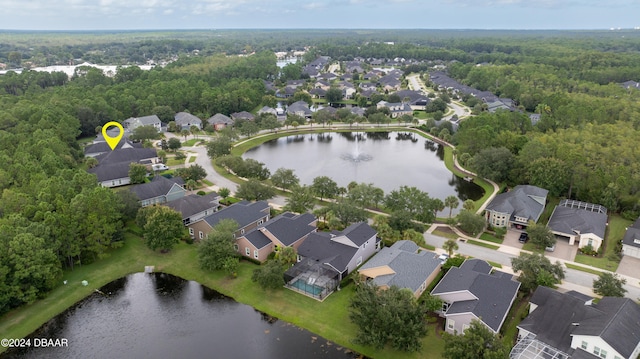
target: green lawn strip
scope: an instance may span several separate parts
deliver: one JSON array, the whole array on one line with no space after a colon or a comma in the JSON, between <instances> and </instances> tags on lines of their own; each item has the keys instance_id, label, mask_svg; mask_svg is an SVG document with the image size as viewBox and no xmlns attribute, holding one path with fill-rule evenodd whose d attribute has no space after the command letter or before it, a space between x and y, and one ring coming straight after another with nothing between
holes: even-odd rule
<instances>
[{"instance_id":1,"label":"green lawn strip","mask_svg":"<svg viewBox=\"0 0 640 359\"><path fill-rule=\"evenodd\" d=\"M483 240L488 241L499 244L501 244L503 243L503 239L500 239L494 236L489 233L485 232L483 232L480 236L479 238Z\"/></svg>"},{"instance_id":2,"label":"green lawn strip","mask_svg":"<svg viewBox=\"0 0 640 359\"><path fill-rule=\"evenodd\" d=\"M190 157L188 162L191 163L195 162L197 159L197 157L196 156L192 156Z\"/></svg>"},{"instance_id":3,"label":"green lawn strip","mask_svg":"<svg viewBox=\"0 0 640 359\"><path fill-rule=\"evenodd\" d=\"M502 268L502 265L499 263L491 261L486 261L493 267L498 268Z\"/></svg>"},{"instance_id":4,"label":"green lawn strip","mask_svg":"<svg viewBox=\"0 0 640 359\"><path fill-rule=\"evenodd\" d=\"M579 263L615 272L619 264L618 262L609 259L605 257L595 257L590 255L586 255L579 253L576 256L574 262Z\"/></svg>"},{"instance_id":5,"label":"green lawn strip","mask_svg":"<svg viewBox=\"0 0 640 359\"><path fill-rule=\"evenodd\" d=\"M183 160L185 159L178 160L174 158L168 158L167 161L166 165L169 166L183 165L185 161Z\"/></svg>"},{"instance_id":6,"label":"green lawn strip","mask_svg":"<svg viewBox=\"0 0 640 359\"><path fill-rule=\"evenodd\" d=\"M5 315L0 322L0 331L5 337L16 338L24 337L34 331L44 323L89 295L96 289L114 280L135 272L142 272L145 265L154 265L156 271L172 274L187 280L193 280L275 317L305 328L339 345L350 348L369 357L382 358L403 358L440 357L444 343L432 333L423 339L424 349L421 353L402 353L387 348L380 350L351 343L358 328L348 319L348 305L354 289L353 284L335 292L322 303L284 288L273 291L263 291L250 280L252 271L258 267L254 264L242 261L238 267L238 278L232 279L222 272L210 272L201 270L197 264L196 246L180 243L170 253L162 254L149 250L138 237L127 234L123 248L114 250L108 258L65 272L64 279L69 283L55 289L45 298L12 311ZM81 280L87 280L90 284L85 287L81 285Z\"/></svg>"},{"instance_id":7,"label":"green lawn strip","mask_svg":"<svg viewBox=\"0 0 640 359\"><path fill-rule=\"evenodd\" d=\"M437 229L436 229L431 233L434 235L450 239L452 239L456 240L459 236L456 234L451 232L447 232Z\"/></svg>"},{"instance_id":8,"label":"green lawn strip","mask_svg":"<svg viewBox=\"0 0 640 359\"><path fill-rule=\"evenodd\" d=\"M502 328L503 343L509 348L514 347L518 331L517 325L527 316L529 305L529 297L522 294L522 292L518 292L517 297L507 316Z\"/></svg>"},{"instance_id":9,"label":"green lawn strip","mask_svg":"<svg viewBox=\"0 0 640 359\"><path fill-rule=\"evenodd\" d=\"M182 145L184 147L192 147L197 143L203 140L201 139L195 139L195 138L183 142Z\"/></svg>"},{"instance_id":10,"label":"green lawn strip","mask_svg":"<svg viewBox=\"0 0 640 359\"><path fill-rule=\"evenodd\" d=\"M466 241L468 242L467 243L483 247L495 250L497 250L501 247L482 242L470 239Z\"/></svg>"},{"instance_id":11,"label":"green lawn strip","mask_svg":"<svg viewBox=\"0 0 640 359\"><path fill-rule=\"evenodd\" d=\"M202 179L201 182L202 182L208 186L212 186L214 185L213 182L210 181L205 179Z\"/></svg>"},{"instance_id":12,"label":"green lawn strip","mask_svg":"<svg viewBox=\"0 0 640 359\"><path fill-rule=\"evenodd\" d=\"M568 268L577 270L593 274L598 275L599 275L603 272L594 269L588 268L570 263L565 262L566 267Z\"/></svg>"},{"instance_id":13,"label":"green lawn strip","mask_svg":"<svg viewBox=\"0 0 640 359\"><path fill-rule=\"evenodd\" d=\"M548 221L555 208L559 203L560 199L557 197L553 197L549 196L548 201L543 212L540 217L540 218L537 223L541 223L545 224L549 222Z\"/></svg>"},{"instance_id":14,"label":"green lawn strip","mask_svg":"<svg viewBox=\"0 0 640 359\"><path fill-rule=\"evenodd\" d=\"M544 250L543 248L536 245L529 241L523 245L523 250L527 250L532 252L540 254L544 254Z\"/></svg>"}]
</instances>

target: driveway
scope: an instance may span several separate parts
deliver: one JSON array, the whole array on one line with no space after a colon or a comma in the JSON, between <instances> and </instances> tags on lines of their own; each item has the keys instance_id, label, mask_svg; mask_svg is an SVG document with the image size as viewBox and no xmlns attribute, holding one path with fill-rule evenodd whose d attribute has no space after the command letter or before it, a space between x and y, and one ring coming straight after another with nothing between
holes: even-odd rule
<instances>
[{"instance_id":1,"label":"driveway","mask_svg":"<svg viewBox=\"0 0 640 359\"><path fill-rule=\"evenodd\" d=\"M568 261L574 261L578 250L578 245L570 245L568 241L561 239L557 239L556 242L555 249L553 252L545 251L546 256L560 259Z\"/></svg>"},{"instance_id":2,"label":"driveway","mask_svg":"<svg viewBox=\"0 0 640 359\"><path fill-rule=\"evenodd\" d=\"M640 279L640 270L638 270L640 267L640 259L628 255L623 257L620 263L616 272L617 273L635 278Z\"/></svg>"},{"instance_id":3,"label":"driveway","mask_svg":"<svg viewBox=\"0 0 640 359\"><path fill-rule=\"evenodd\" d=\"M523 231L512 229L508 229L503 241L503 245L521 249L523 248L523 244L518 241L519 237L522 232Z\"/></svg>"}]
</instances>

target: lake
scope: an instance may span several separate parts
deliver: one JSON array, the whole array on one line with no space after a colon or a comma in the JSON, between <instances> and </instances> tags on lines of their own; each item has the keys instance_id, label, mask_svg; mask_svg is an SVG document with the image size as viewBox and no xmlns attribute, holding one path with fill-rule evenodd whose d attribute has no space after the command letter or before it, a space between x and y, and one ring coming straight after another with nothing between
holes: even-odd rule
<instances>
[{"instance_id":1,"label":"lake","mask_svg":"<svg viewBox=\"0 0 640 359\"><path fill-rule=\"evenodd\" d=\"M194 282L161 273L137 273L117 280L101 288L99 293L95 293L50 321L33 334L31 338L67 339L69 347L53 348L33 348L22 352L14 351L2 353L1 358L38 358L57 359L80 358L320 358L354 358L355 354L303 329L276 319Z\"/></svg>"},{"instance_id":2,"label":"lake","mask_svg":"<svg viewBox=\"0 0 640 359\"><path fill-rule=\"evenodd\" d=\"M479 200L484 193L481 187L456 176L446 168L443 158L444 151L442 146L412 132L327 132L318 134L306 134L287 136L272 140L249 150L242 156L263 162L272 173L280 167L293 169L302 184L310 185L317 176L328 176L345 188L351 181L371 183L384 190L386 194L404 185L416 187L434 197L443 200L449 195L453 195L460 199L460 205L465 199ZM438 216L448 216L448 208Z\"/></svg>"}]
</instances>

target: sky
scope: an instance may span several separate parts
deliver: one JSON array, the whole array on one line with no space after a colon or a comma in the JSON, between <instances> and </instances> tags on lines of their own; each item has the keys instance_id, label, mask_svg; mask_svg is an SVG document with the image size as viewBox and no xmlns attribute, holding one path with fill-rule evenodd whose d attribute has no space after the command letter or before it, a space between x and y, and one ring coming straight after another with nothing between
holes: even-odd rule
<instances>
[{"instance_id":1,"label":"sky","mask_svg":"<svg viewBox=\"0 0 640 359\"><path fill-rule=\"evenodd\" d=\"M515 29L519 30L558 29L589 29L640 28L640 0L0 0L0 29L7 30L137 30L170 29L305 28L430 29Z\"/></svg>"}]
</instances>

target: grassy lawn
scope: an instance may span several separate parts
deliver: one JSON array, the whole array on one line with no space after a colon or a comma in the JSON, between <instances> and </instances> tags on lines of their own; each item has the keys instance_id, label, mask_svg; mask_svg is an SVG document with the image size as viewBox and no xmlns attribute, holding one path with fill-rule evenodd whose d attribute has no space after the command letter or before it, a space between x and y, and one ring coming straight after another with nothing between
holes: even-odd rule
<instances>
[{"instance_id":1,"label":"grassy lawn","mask_svg":"<svg viewBox=\"0 0 640 359\"><path fill-rule=\"evenodd\" d=\"M604 244L605 248L603 255L595 257L581 254L576 255L575 262L589 265L611 271L615 271L619 264L619 262L616 251L616 243L620 242L623 238L627 227L632 224L632 221L622 218L619 214L614 214L609 216L609 224L606 231Z\"/></svg>"},{"instance_id":2,"label":"grassy lawn","mask_svg":"<svg viewBox=\"0 0 640 359\"><path fill-rule=\"evenodd\" d=\"M524 296L522 292L518 292L517 298L508 314L502 329L503 343L509 348L513 346L516 340L518 331L517 326L528 313L529 296Z\"/></svg>"},{"instance_id":3,"label":"grassy lawn","mask_svg":"<svg viewBox=\"0 0 640 359\"><path fill-rule=\"evenodd\" d=\"M201 139L191 139L182 143L182 146L185 147L193 147L195 144L200 142L204 140Z\"/></svg>"},{"instance_id":4,"label":"grassy lawn","mask_svg":"<svg viewBox=\"0 0 640 359\"><path fill-rule=\"evenodd\" d=\"M478 241L469 239L468 241L467 239L467 243L483 247L495 250L497 250L501 247L493 245Z\"/></svg>"},{"instance_id":5,"label":"grassy lawn","mask_svg":"<svg viewBox=\"0 0 640 359\"><path fill-rule=\"evenodd\" d=\"M180 160L178 160L174 158L168 158L166 164L168 166L172 166L181 165L185 163L184 159Z\"/></svg>"},{"instance_id":6,"label":"grassy lawn","mask_svg":"<svg viewBox=\"0 0 640 359\"><path fill-rule=\"evenodd\" d=\"M195 162L197 160L197 156L192 156L190 157L188 162L191 163Z\"/></svg>"},{"instance_id":7,"label":"grassy lawn","mask_svg":"<svg viewBox=\"0 0 640 359\"><path fill-rule=\"evenodd\" d=\"M483 232L480 236L479 238L483 240L499 244L501 244L503 243L503 239L500 239L489 233L485 232Z\"/></svg>"},{"instance_id":8,"label":"grassy lawn","mask_svg":"<svg viewBox=\"0 0 640 359\"><path fill-rule=\"evenodd\" d=\"M540 217L539 221L538 219L538 223L540 223L547 224L550 217L552 213L555 208L559 203L560 199L557 197L548 197L548 201L543 212Z\"/></svg>"},{"instance_id":9,"label":"grassy lawn","mask_svg":"<svg viewBox=\"0 0 640 359\"><path fill-rule=\"evenodd\" d=\"M423 340L424 351L417 353L402 353L387 348L380 350L351 343L358 328L348 319L348 305L355 286L349 285L334 293L322 303L284 288L274 291L263 291L250 280L252 271L258 267L254 264L243 261L239 265L237 278L232 279L222 272L210 272L201 270L197 264L197 253L194 245L180 243L170 253L162 254L149 250L139 238L128 233L123 247L112 251L106 259L65 272L63 280L67 280L68 284L56 288L45 298L7 313L0 321L0 333L9 338L21 338L31 333L47 321L89 295L96 289L116 279L135 272L142 272L145 265L154 265L156 270L198 282L270 315L307 329L332 341L339 345L350 348L369 357L382 358L408 358L441 357L444 346L443 342L435 333L435 324L429 325L429 334ZM87 280L90 284L85 287L81 285L81 280Z\"/></svg>"},{"instance_id":10,"label":"grassy lawn","mask_svg":"<svg viewBox=\"0 0 640 359\"><path fill-rule=\"evenodd\" d=\"M536 253L540 254L544 254L544 250L543 248L536 245L535 245L529 241L523 245L523 249L526 250Z\"/></svg>"},{"instance_id":11,"label":"grassy lawn","mask_svg":"<svg viewBox=\"0 0 640 359\"><path fill-rule=\"evenodd\" d=\"M589 273L597 275L599 275L603 272L600 271L588 268L584 268L584 267L569 263L565 263L566 267L572 269L578 270Z\"/></svg>"},{"instance_id":12,"label":"grassy lawn","mask_svg":"<svg viewBox=\"0 0 640 359\"><path fill-rule=\"evenodd\" d=\"M200 181L202 182L208 186L212 186L214 185L213 182L212 182L208 180L204 179Z\"/></svg>"},{"instance_id":13,"label":"grassy lawn","mask_svg":"<svg viewBox=\"0 0 640 359\"><path fill-rule=\"evenodd\" d=\"M435 229L432 233L434 235L450 239L458 240L457 239L459 236L453 232L443 231L439 229Z\"/></svg>"},{"instance_id":14,"label":"grassy lawn","mask_svg":"<svg viewBox=\"0 0 640 359\"><path fill-rule=\"evenodd\" d=\"M502 268L502 265L499 263L491 261L487 261L492 267L499 268L499 269Z\"/></svg>"}]
</instances>

